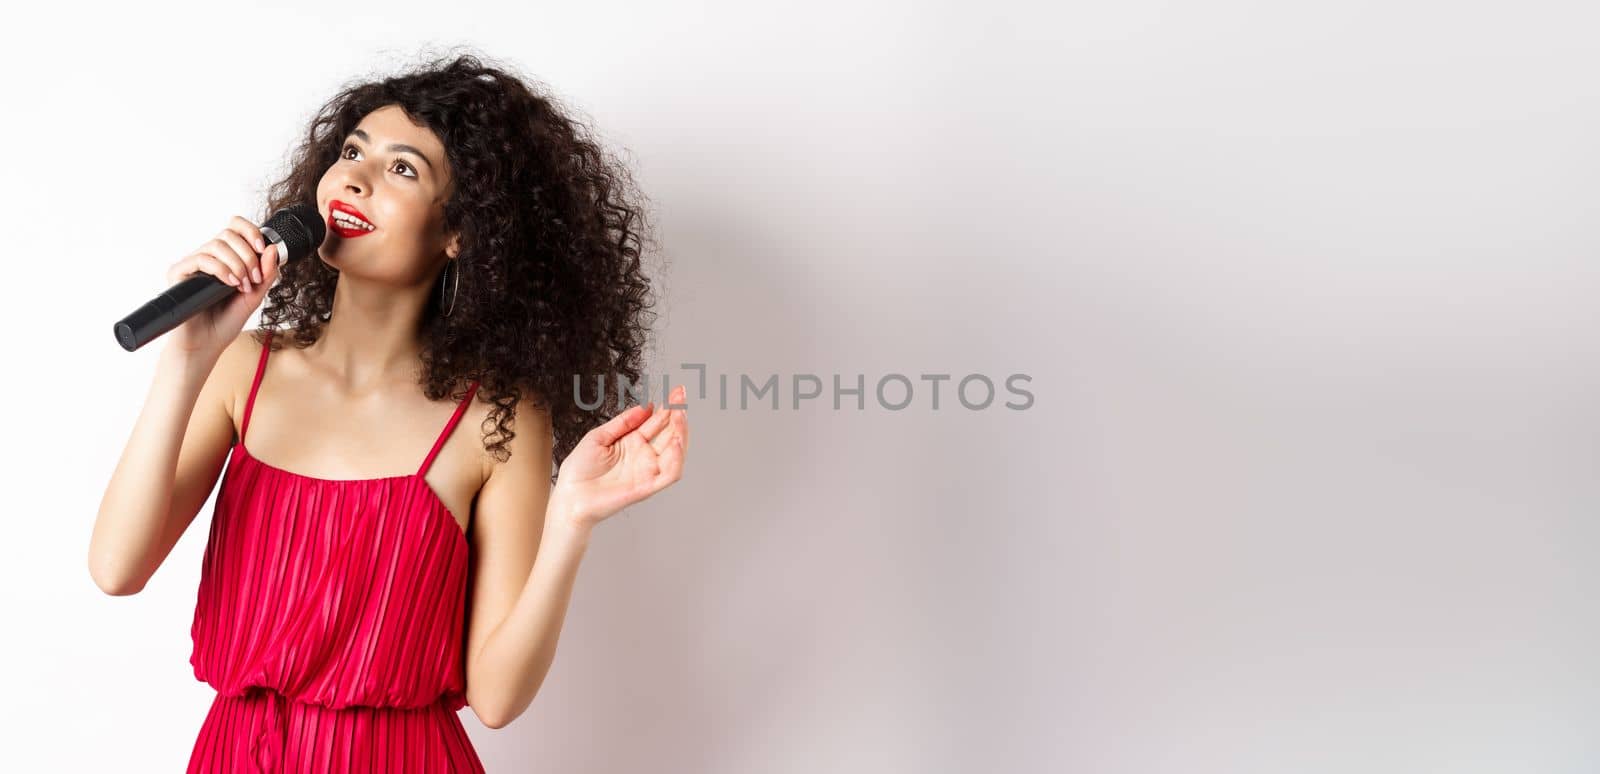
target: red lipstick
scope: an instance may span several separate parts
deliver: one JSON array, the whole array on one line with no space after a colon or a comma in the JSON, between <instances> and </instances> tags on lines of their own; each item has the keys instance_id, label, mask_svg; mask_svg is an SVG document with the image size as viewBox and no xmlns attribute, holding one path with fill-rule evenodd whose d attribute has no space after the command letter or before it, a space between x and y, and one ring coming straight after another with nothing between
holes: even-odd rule
<instances>
[{"instance_id":1,"label":"red lipstick","mask_svg":"<svg viewBox=\"0 0 1600 774\"><path fill-rule=\"evenodd\" d=\"M328 228L343 238L350 239L366 235L372 232L375 228L363 213L353 206L338 200L332 200L329 205L330 212L327 224ZM335 217L335 213L340 213L354 219L358 224L351 224L348 219Z\"/></svg>"}]
</instances>

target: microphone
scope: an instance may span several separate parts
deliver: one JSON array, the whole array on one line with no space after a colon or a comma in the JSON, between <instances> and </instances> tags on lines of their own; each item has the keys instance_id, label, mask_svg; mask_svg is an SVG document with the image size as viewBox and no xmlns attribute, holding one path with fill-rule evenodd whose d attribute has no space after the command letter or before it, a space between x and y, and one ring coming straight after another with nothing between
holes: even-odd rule
<instances>
[{"instance_id":1,"label":"microphone","mask_svg":"<svg viewBox=\"0 0 1600 774\"><path fill-rule=\"evenodd\" d=\"M187 277L116 323L114 329L116 339L125 350L132 352L154 339L180 325L189 318L238 293L237 289L208 273L197 272ZM269 245L277 243L279 265L301 259L321 245L326 236L326 227L316 207L310 204L297 204L282 209L272 214L259 230Z\"/></svg>"}]
</instances>

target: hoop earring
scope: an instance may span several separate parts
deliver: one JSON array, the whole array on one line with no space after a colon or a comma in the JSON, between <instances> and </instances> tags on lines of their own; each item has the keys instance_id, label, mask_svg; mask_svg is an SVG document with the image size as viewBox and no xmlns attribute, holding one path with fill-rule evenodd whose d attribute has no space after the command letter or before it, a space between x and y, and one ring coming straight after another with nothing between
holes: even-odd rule
<instances>
[{"instance_id":1,"label":"hoop earring","mask_svg":"<svg viewBox=\"0 0 1600 774\"><path fill-rule=\"evenodd\" d=\"M447 317L452 313L455 304L455 300L459 285L460 270L459 265L459 259L453 259L448 262L443 274L446 275L441 278L441 306L444 306L444 290L447 279L454 279L451 283L450 305L442 312L442 316ZM456 267L454 273L450 271L452 266Z\"/></svg>"}]
</instances>

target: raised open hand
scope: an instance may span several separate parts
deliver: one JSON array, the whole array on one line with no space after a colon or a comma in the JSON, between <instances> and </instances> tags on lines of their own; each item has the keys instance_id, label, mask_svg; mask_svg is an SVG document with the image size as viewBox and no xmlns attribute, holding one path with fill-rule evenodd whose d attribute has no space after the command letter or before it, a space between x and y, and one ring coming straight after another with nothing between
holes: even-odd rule
<instances>
[{"instance_id":1,"label":"raised open hand","mask_svg":"<svg viewBox=\"0 0 1600 774\"><path fill-rule=\"evenodd\" d=\"M669 486L681 478L688 441L686 409L663 409L652 402L643 406L634 406L588 432L562 462L552 496L562 498L579 526L589 527ZM680 384L669 396L669 403L686 404L686 390Z\"/></svg>"}]
</instances>

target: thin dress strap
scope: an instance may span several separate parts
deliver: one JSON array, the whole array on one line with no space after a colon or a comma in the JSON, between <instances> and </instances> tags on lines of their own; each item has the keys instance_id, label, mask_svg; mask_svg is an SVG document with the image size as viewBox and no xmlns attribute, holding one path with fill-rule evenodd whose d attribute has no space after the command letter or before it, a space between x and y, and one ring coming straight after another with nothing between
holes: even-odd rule
<instances>
[{"instance_id":1,"label":"thin dress strap","mask_svg":"<svg viewBox=\"0 0 1600 774\"><path fill-rule=\"evenodd\" d=\"M425 475L431 464L470 404L479 384L473 380L465 396L448 422L415 475L420 478Z\"/></svg>"},{"instance_id":2,"label":"thin dress strap","mask_svg":"<svg viewBox=\"0 0 1600 774\"><path fill-rule=\"evenodd\" d=\"M265 336L256 371L241 423L239 444L243 445L253 409L253 405L263 376L269 352L273 331L267 330Z\"/></svg>"}]
</instances>

